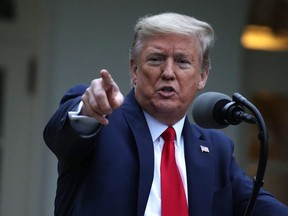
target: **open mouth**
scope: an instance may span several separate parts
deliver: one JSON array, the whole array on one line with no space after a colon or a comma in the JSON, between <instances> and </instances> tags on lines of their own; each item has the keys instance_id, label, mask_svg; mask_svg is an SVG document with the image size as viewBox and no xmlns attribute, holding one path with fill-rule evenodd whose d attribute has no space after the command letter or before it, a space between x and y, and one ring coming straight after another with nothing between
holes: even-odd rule
<instances>
[{"instance_id":1,"label":"open mouth","mask_svg":"<svg viewBox=\"0 0 288 216\"><path fill-rule=\"evenodd\" d=\"M170 87L165 87L161 88L161 91L166 92L173 92L174 90L174 88Z\"/></svg>"}]
</instances>

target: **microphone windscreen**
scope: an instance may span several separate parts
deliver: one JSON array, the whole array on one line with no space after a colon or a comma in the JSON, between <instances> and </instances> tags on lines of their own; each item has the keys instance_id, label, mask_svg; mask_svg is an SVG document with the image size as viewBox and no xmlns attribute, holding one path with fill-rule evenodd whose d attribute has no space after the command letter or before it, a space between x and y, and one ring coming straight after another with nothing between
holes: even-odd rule
<instances>
[{"instance_id":1,"label":"microphone windscreen","mask_svg":"<svg viewBox=\"0 0 288 216\"><path fill-rule=\"evenodd\" d=\"M194 101L192 107L192 116L196 124L197 124L202 127L207 128L214 128L219 129L224 128L228 126L228 124L224 124L217 120L217 119L221 118L221 111L224 106L228 103L231 102L231 98L228 96L224 94L216 92L207 92L198 96Z\"/></svg>"}]
</instances>

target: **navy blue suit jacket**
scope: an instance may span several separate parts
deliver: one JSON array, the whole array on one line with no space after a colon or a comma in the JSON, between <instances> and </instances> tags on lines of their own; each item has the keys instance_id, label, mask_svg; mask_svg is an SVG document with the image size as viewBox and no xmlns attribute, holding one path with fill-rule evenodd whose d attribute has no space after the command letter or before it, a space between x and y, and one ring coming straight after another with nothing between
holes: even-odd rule
<instances>
[{"instance_id":1,"label":"navy blue suit jacket","mask_svg":"<svg viewBox=\"0 0 288 216\"><path fill-rule=\"evenodd\" d=\"M79 102L87 86L78 86L68 91L62 99L59 108L48 123L44 131L44 138L48 146L55 154L59 160L58 167L59 174L55 204L55 215L108 216L140 216L144 214L153 179L154 159L154 153L152 139L142 110L135 99L133 90L127 95L122 106L114 111L108 118L110 122L108 126L103 126L98 134L89 138L83 138L72 129L69 123L67 112L75 107ZM233 157L233 145L230 139L218 131L204 129L190 123L186 117L183 130L188 190L189 216L214 216L243 215L252 190L252 182L238 166ZM279 202L266 192L261 190L253 213L260 216L283 215L288 215L287 207ZM202 152L200 146L209 147L209 152Z\"/></svg>"}]
</instances>

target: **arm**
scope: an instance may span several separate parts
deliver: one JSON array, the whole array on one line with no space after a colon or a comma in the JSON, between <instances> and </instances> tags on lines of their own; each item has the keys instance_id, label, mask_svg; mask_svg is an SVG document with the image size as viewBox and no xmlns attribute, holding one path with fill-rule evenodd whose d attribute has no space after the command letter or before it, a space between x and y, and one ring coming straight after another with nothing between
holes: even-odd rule
<instances>
[{"instance_id":1,"label":"arm","mask_svg":"<svg viewBox=\"0 0 288 216\"><path fill-rule=\"evenodd\" d=\"M237 164L233 161L232 164L232 170L235 170L233 182L233 190L236 195L234 199L235 206L234 211L235 211L235 215L244 216L245 211L247 207L252 191L253 183L251 179L239 168ZM269 216L288 215L288 207L279 201L269 193L262 188L259 193L252 212L251 216Z\"/></svg>"},{"instance_id":2,"label":"arm","mask_svg":"<svg viewBox=\"0 0 288 216\"><path fill-rule=\"evenodd\" d=\"M113 80L110 74L106 70L102 70L100 74L101 78L96 79L92 81L90 86L88 87L84 85L74 87L67 92L61 100L59 107L46 126L43 134L46 145L55 153L61 165L72 166L78 164L84 160L92 153L93 149L95 135L87 138L71 127L71 121L70 123L68 112L74 109L79 104L82 99L83 103L83 106L80 112L81 115L83 115L95 118L99 123L104 125L108 124L108 120L104 117L122 104L123 100L123 96L120 91L117 85Z\"/></svg>"},{"instance_id":3,"label":"arm","mask_svg":"<svg viewBox=\"0 0 288 216\"><path fill-rule=\"evenodd\" d=\"M213 130L210 130L210 133L207 133L205 137L212 143L215 143L214 148L215 171L216 177L215 183L217 190L214 194L214 202L215 212L226 215L222 212L226 211L227 215L243 216L247 207L250 198L252 193L253 184L252 180L239 166L233 157L234 145L232 141L225 135L221 132ZM288 215L288 208L269 193L263 189L261 189L257 198L252 215L250 216L265 216ZM233 201L233 207L230 206L231 201Z\"/></svg>"},{"instance_id":4,"label":"arm","mask_svg":"<svg viewBox=\"0 0 288 216\"><path fill-rule=\"evenodd\" d=\"M67 166L72 166L79 163L92 151L93 147L91 143L92 137L88 139L83 138L79 133L72 128L69 119L68 112L74 109L78 105L81 100L81 95L86 91L87 86L83 85L79 85L72 88L65 94L61 100L58 108L47 124L44 130L43 136L45 141L47 145L56 156L58 159L60 164Z\"/></svg>"}]
</instances>

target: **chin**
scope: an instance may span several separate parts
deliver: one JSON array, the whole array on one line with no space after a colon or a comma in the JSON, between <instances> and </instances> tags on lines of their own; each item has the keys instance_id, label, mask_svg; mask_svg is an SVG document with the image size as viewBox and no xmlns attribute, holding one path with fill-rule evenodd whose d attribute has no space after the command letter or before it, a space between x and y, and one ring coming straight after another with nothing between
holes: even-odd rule
<instances>
[{"instance_id":1,"label":"chin","mask_svg":"<svg viewBox=\"0 0 288 216\"><path fill-rule=\"evenodd\" d=\"M157 104L156 109L159 113L170 113L172 114L176 112L180 112L178 111L181 110L180 107L174 104L168 103L159 103L161 104Z\"/></svg>"}]
</instances>

